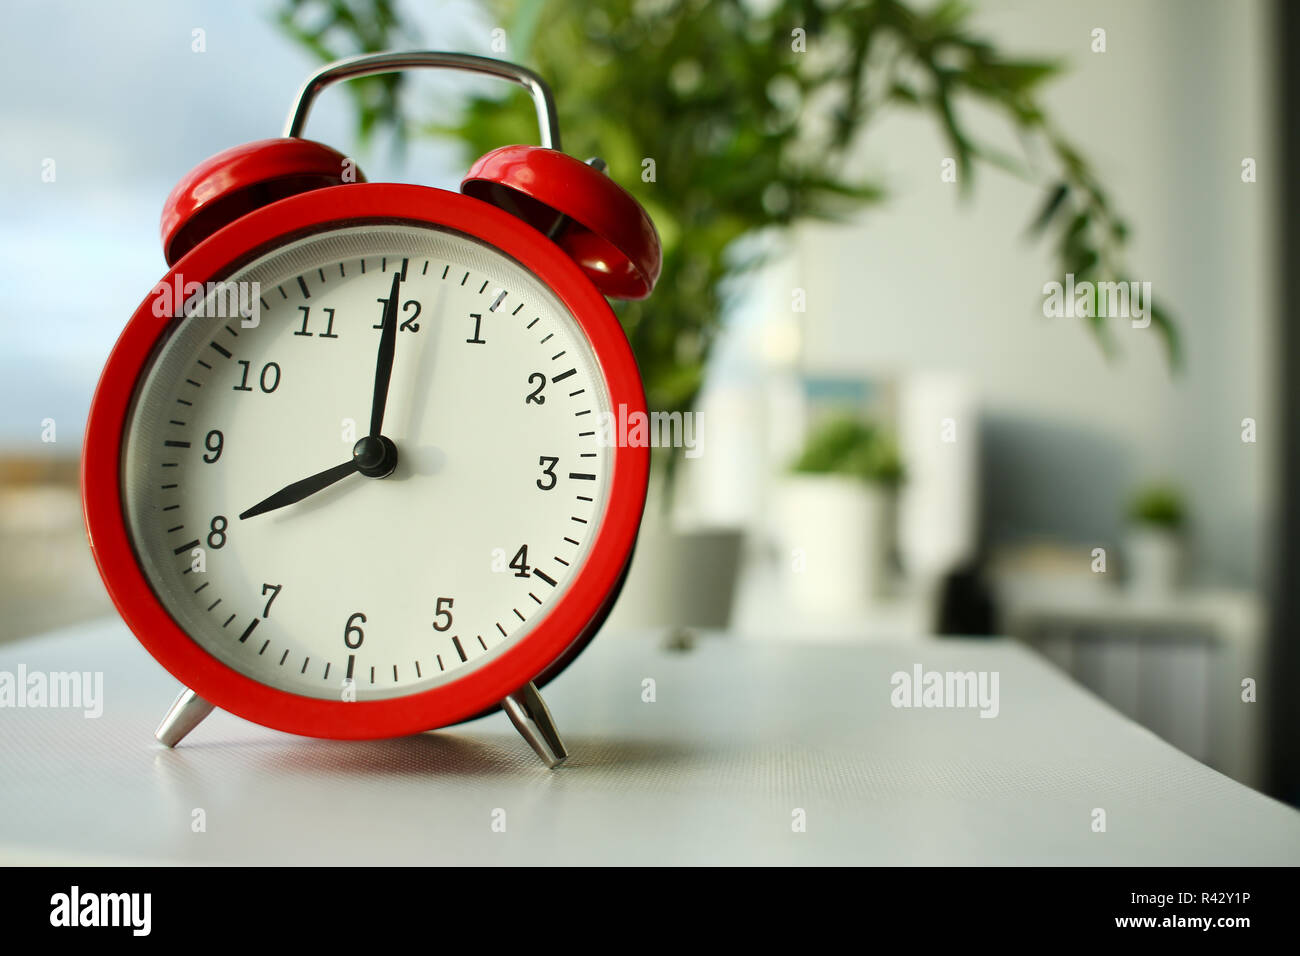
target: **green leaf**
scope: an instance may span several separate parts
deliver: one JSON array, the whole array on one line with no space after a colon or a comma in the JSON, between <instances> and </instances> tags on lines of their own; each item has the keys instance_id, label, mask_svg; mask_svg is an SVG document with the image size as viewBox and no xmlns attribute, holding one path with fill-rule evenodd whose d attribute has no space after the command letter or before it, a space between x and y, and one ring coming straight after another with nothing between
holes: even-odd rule
<instances>
[{"instance_id":1,"label":"green leaf","mask_svg":"<svg viewBox=\"0 0 1300 956\"><path fill-rule=\"evenodd\" d=\"M1184 362L1180 336L1177 327L1164 309L1157 305L1151 304L1150 309L1150 316L1152 325L1161 335L1165 348L1167 359L1172 370L1180 373L1184 367Z\"/></svg>"},{"instance_id":2,"label":"green leaf","mask_svg":"<svg viewBox=\"0 0 1300 956\"><path fill-rule=\"evenodd\" d=\"M1049 195L1047 200L1031 224L1029 230L1031 234L1041 234L1050 223L1058 211L1064 208L1064 203L1070 192L1069 184L1063 181L1058 184Z\"/></svg>"}]
</instances>

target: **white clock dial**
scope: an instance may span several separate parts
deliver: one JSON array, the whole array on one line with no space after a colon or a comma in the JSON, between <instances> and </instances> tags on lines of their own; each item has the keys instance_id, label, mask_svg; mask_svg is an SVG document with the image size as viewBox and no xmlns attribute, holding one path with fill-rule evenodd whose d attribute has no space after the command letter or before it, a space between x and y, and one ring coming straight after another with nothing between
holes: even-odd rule
<instances>
[{"instance_id":1,"label":"white clock dial","mask_svg":"<svg viewBox=\"0 0 1300 956\"><path fill-rule=\"evenodd\" d=\"M153 589L178 624L214 657L265 685L316 698L379 699L414 693L463 675L530 631L577 578L604 514L614 460L600 425L612 411L601 369L579 324L548 289L520 264L468 236L429 227L384 225L338 228L287 244L226 278L229 282L260 283L260 322L246 328L238 315L193 315L179 321L154 358L128 418L123 464L126 518L134 547ZM299 502L241 519L240 515L286 486L352 460L354 443L368 434L383 313L396 273L401 274L394 363L382 431L397 447L397 469L382 479L352 473ZM211 295L203 311L218 311Z\"/></svg>"}]
</instances>

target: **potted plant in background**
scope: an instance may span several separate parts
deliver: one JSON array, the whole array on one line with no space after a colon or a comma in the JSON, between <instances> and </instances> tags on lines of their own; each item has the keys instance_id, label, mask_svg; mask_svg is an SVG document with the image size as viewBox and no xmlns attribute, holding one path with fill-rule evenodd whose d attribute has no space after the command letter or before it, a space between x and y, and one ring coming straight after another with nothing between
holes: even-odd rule
<instances>
[{"instance_id":1,"label":"potted plant in background","mask_svg":"<svg viewBox=\"0 0 1300 956\"><path fill-rule=\"evenodd\" d=\"M1175 487L1167 484L1153 484L1142 489L1135 495L1129 509L1130 528L1127 537L1127 581L1133 592L1140 597L1166 597L1177 589L1182 562L1186 511L1182 495Z\"/></svg>"},{"instance_id":2,"label":"potted plant in background","mask_svg":"<svg viewBox=\"0 0 1300 956\"><path fill-rule=\"evenodd\" d=\"M804 448L778 489L776 540L781 542L790 598L810 613L841 613L862 610L885 593L891 573L895 542L896 494L904 473L896 442L876 424L845 416L829 417L810 433Z\"/></svg>"},{"instance_id":3,"label":"potted plant in background","mask_svg":"<svg viewBox=\"0 0 1300 956\"><path fill-rule=\"evenodd\" d=\"M567 153L606 159L610 174L651 213L663 241L663 270L652 297L615 307L638 361L652 412L689 412L696 404L736 280L770 256L782 254L791 226L812 219L845 221L885 194L853 165L865 132L889 109L917 111L935 120L957 165L961 192L970 192L979 166L995 166L1022 178L1045 196L1032 230L1057 250L1059 273L1094 282L1128 274L1122 257L1130 232L1082 155L1043 110L1039 95L1059 66L1037 59L1008 56L971 30L968 7L954 0L921 6L895 0L849 0L836 4L781 0L751 6L730 0L648 3L637 0L485 0L486 22L503 26L505 44L484 28L477 52L519 61L540 73L554 89ZM398 103L406 78L389 74L349 83L363 145L377 130L391 131L399 144L413 135L451 137L464 145L466 162L502 144L535 142L536 118L525 96L502 91L469 97L459 118L451 122ZM377 50L447 46L447 37L422 36L393 0L279 0L279 27L321 61ZM691 543L660 549L653 544L678 534L665 507L647 509L634 575L717 592L717 582L684 581L668 567ZM1024 149L1019 156L976 138L967 125L972 113L990 111L1004 119ZM656 455L656 485L670 489L682 458L671 451ZM1161 306L1150 313L1173 362L1178 354L1174 329ZM1087 319L1099 343L1110 349L1103 319ZM710 594L687 595L683 605L704 607Z\"/></svg>"}]
</instances>

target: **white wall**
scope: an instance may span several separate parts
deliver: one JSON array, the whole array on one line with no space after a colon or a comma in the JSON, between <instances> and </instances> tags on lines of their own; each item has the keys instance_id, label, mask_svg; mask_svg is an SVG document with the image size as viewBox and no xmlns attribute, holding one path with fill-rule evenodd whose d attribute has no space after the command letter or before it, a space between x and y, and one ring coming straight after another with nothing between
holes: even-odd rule
<instances>
[{"instance_id":1,"label":"white wall","mask_svg":"<svg viewBox=\"0 0 1300 956\"><path fill-rule=\"evenodd\" d=\"M1111 320L1121 355L1108 363L1079 320L1043 318L1041 286L1058 275L1047 246L1026 240L1025 229L1045 194L991 167L978 170L972 202L961 202L955 186L940 182L940 160L950 153L933 122L901 112L871 126L862 147L860 170L886 183L891 198L852 227L815 226L802 232L793 269L808 294L804 363L813 370L950 371L966 376L982 401L985 455L995 459L986 490L994 537L1037 531L1103 543L1114 540L1127 496L1136 482L1165 475L1181 483L1190 499L1199 577L1219 583L1258 583L1269 522L1270 464L1282 425L1274 416L1272 211L1278 195L1273 131L1269 8L1265 2L1154 2L1039 3L1028 0L988 0L978 5L976 28L1011 53L1061 58L1068 68L1044 98L1051 114L1091 160L1132 229L1131 278L1148 281L1177 318L1187 358L1184 374L1171 378L1154 332ZM1004 123L980 121L974 129L1008 149L1017 145ZM1240 442L1240 421L1249 415L1259 421L1258 445ZM1258 160L1258 183L1240 182L1240 163L1246 155ZM1093 27L1107 29L1108 52L1089 52Z\"/></svg>"}]
</instances>

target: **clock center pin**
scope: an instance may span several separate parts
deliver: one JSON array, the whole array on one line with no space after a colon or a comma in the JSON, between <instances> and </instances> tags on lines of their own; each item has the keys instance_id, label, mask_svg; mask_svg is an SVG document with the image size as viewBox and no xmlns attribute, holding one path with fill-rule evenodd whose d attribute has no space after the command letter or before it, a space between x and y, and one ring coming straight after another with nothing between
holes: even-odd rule
<instances>
[{"instance_id":1,"label":"clock center pin","mask_svg":"<svg viewBox=\"0 0 1300 956\"><path fill-rule=\"evenodd\" d=\"M386 436L365 436L354 444L352 454L360 474L372 478L385 478L392 474L395 469L398 459L397 446Z\"/></svg>"}]
</instances>

